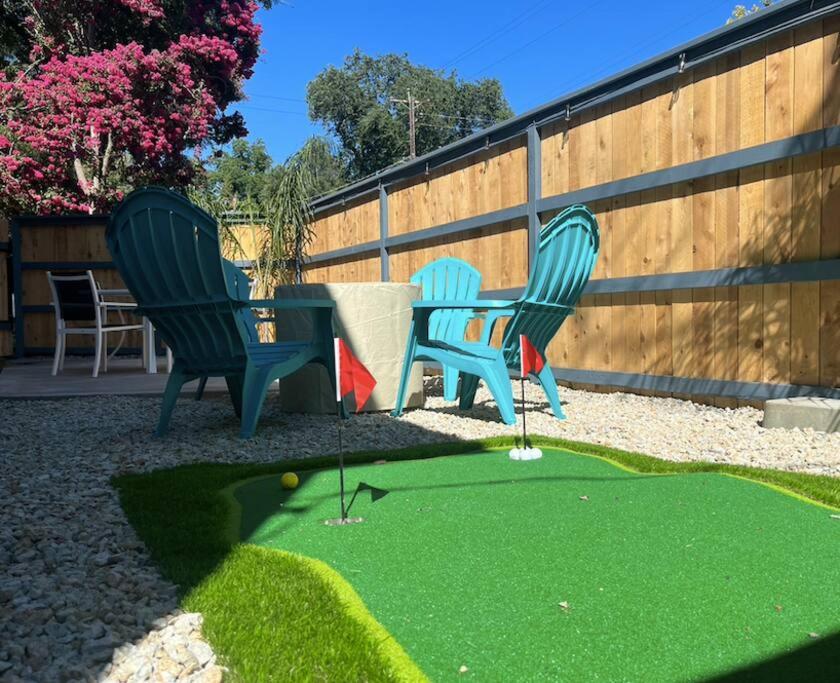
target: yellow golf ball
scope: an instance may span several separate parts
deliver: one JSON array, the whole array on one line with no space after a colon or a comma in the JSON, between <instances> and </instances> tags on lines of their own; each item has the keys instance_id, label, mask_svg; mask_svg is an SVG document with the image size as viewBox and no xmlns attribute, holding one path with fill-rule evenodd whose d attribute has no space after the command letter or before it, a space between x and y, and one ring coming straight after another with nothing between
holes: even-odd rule
<instances>
[{"instance_id":1,"label":"yellow golf ball","mask_svg":"<svg viewBox=\"0 0 840 683\"><path fill-rule=\"evenodd\" d=\"M291 472L285 472L281 477L280 482L283 489L296 489L299 483L299 478L295 473Z\"/></svg>"}]
</instances>

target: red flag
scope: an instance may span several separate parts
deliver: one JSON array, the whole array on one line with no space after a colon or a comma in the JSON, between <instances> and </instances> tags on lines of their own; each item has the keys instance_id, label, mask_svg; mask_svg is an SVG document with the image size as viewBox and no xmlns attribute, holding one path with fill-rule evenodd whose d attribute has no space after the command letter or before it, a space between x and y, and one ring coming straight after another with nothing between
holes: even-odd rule
<instances>
[{"instance_id":1,"label":"red flag","mask_svg":"<svg viewBox=\"0 0 840 683\"><path fill-rule=\"evenodd\" d=\"M377 382L367 369L353 354L345 342L339 338L334 338L337 383L336 388L336 396L337 402L350 393L354 393L356 404L356 412L361 411L371 394Z\"/></svg>"},{"instance_id":2,"label":"red flag","mask_svg":"<svg viewBox=\"0 0 840 683\"><path fill-rule=\"evenodd\" d=\"M543 357L539 352L532 344L525 334L520 334L520 341L521 371L521 377L526 377L532 373L537 374L543 369L545 363Z\"/></svg>"}]
</instances>

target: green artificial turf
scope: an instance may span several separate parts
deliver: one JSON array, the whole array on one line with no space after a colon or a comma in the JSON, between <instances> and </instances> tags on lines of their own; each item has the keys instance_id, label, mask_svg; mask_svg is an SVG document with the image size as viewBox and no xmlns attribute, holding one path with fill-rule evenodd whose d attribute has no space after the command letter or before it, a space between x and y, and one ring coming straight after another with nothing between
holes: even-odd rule
<instances>
[{"instance_id":1,"label":"green artificial turf","mask_svg":"<svg viewBox=\"0 0 840 683\"><path fill-rule=\"evenodd\" d=\"M837 566L840 523L828 511L754 484L712 474L672 477L638 477L596 458L554 453L537 463L512 463L500 454L415 460L509 443L498 439L478 443L441 445L349 455L348 462L367 463L385 456L388 465L350 468L350 478L392 489L392 493L372 506L366 493L351 511L369 518L362 526L326 528L318 520L337 514L335 472L311 471L334 463L334 458L268 465L196 465L115 479L125 511L164 573L180 587L184 607L204 613L206 635L239 680L417 680L421 675L401 651L400 644L434 681L470 676L476 680L686 680L732 673L731 680L793 680L806 670L813 680L837 680L839 637ZM840 504L838 479L701 463L675 463L590 445L543 439L539 442L594 454L646 472L725 472L766 481L830 505ZM276 514L283 497L274 478L250 482L235 495L246 496L243 529L261 543L300 552L307 558L235 543L230 534L236 508L226 490L244 479L278 474L296 468L305 482ZM372 620L340 577L307 557L320 558L341 572L396 641Z\"/></svg>"},{"instance_id":2,"label":"green artificial turf","mask_svg":"<svg viewBox=\"0 0 840 683\"><path fill-rule=\"evenodd\" d=\"M349 581L372 613L433 680L455 679L464 665L477 680L700 680L809 643L809 633L828 634L840 630L840 590L836 550L840 544L840 526L827 511L759 485L718 474L663 476L634 474L599 459L552 450L539 462L511 462L505 452L353 467L347 472L350 484L363 480L392 492L375 504L360 494L350 514L364 516L365 523L336 529L320 522L337 514L337 475L331 470L309 473L293 495L282 492L277 475L245 483L234 491L242 507L242 540L325 560Z\"/></svg>"}]
</instances>

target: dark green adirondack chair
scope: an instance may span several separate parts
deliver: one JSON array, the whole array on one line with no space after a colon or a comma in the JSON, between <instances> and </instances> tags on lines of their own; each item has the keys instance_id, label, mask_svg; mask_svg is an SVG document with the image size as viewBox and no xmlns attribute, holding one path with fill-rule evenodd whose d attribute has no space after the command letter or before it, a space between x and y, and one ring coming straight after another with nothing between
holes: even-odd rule
<instances>
[{"instance_id":1,"label":"dark green adirondack chair","mask_svg":"<svg viewBox=\"0 0 840 683\"><path fill-rule=\"evenodd\" d=\"M291 374L309 363L319 363L325 366L330 377L334 378L332 315L335 302L323 300L249 300L246 274L221 258L216 221L181 195L162 188L150 187L132 192L113 212L107 230L107 243L121 276L138 303L138 312L149 318L173 353L174 363L165 391L157 433L163 435L184 382L216 376L225 377L234 407L241 420L240 437L247 438L253 435L267 390L274 380ZM260 343L251 309L312 309L314 338L303 342Z\"/></svg>"}]
</instances>

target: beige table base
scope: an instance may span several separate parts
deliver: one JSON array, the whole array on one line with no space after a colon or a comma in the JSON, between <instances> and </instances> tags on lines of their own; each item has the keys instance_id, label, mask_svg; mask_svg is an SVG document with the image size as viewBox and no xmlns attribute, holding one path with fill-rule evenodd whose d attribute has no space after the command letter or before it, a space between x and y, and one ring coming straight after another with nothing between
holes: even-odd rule
<instances>
[{"instance_id":1,"label":"beige table base","mask_svg":"<svg viewBox=\"0 0 840 683\"><path fill-rule=\"evenodd\" d=\"M336 302L334 325L336 334L348 342L353 352L378 381L364 411L381 411L393 409L396 397L412 312L411 303L420 297L420 288L414 285L393 283L343 283L339 284L312 284L277 287L276 296L281 299L307 298L314 299L330 299ZM280 400L283 411L322 414L336 412L335 396L325 369L312 365L280 381ZM278 340L303 340L311 337L311 320L308 313L296 311L277 311ZM416 363L410 375L407 407L422 407L424 402L422 378L422 364Z\"/></svg>"}]
</instances>

